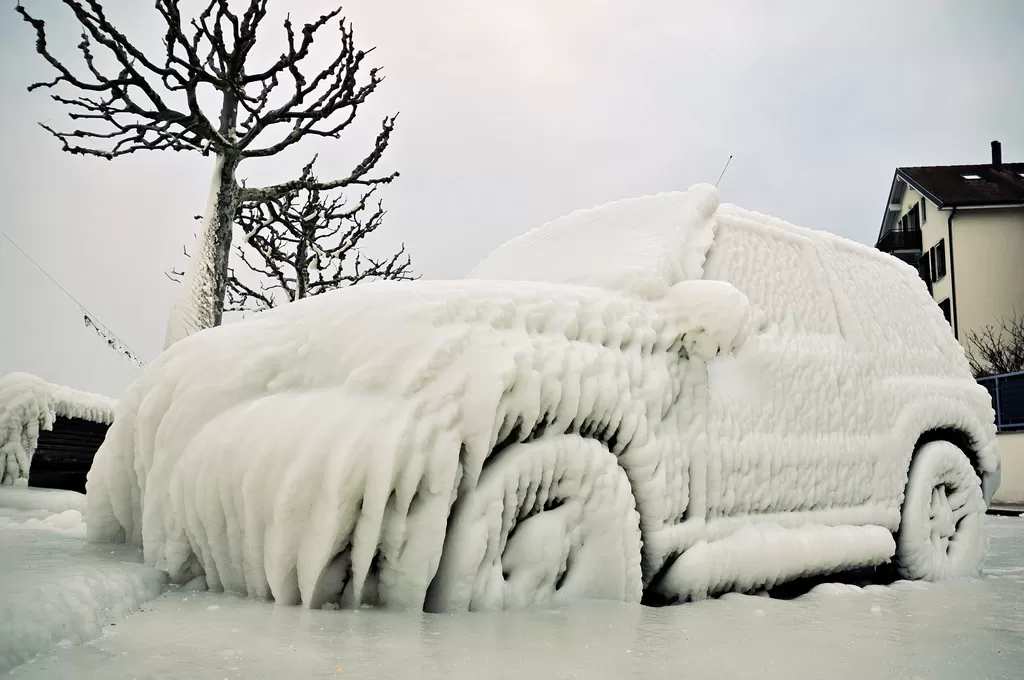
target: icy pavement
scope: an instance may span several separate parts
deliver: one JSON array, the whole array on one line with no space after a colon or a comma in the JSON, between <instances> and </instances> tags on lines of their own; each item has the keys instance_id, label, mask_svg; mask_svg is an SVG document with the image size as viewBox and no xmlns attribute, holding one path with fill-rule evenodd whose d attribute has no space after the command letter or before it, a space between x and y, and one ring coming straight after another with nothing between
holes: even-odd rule
<instances>
[{"instance_id":1,"label":"icy pavement","mask_svg":"<svg viewBox=\"0 0 1024 680\"><path fill-rule=\"evenodd\" d=\"M144 602L160 595L163 578L158 572L143 566L137 550L124 546L99 546L86 543L82 513L85 508L85 496L76 492L0 487L0 674L39 653L62 647L69 647L98 637L115 622Z\"/></svg>"},{"instance_id":2,"label":"icy pavement","mask_svg":"<svg viewBox=\"0 0 1024 680\"><path fill-rule=\"evenodd\" d=\"M821 586L792 601L733 595L718 600L658 609L616 604L580 604L561 611L447 615L424 615L374 611L311 611L213 594L172 591L144 607L145 611L106 627L100 639L38 658L15 669L11 678L110 678L370 678L615 678L637 677L754 678L890 678L931 680L1020 678L1024 654L1024 518L990 517L990 555L985 579L932 585L901 583L888 587Z\"/></svg>"}]
</instances>

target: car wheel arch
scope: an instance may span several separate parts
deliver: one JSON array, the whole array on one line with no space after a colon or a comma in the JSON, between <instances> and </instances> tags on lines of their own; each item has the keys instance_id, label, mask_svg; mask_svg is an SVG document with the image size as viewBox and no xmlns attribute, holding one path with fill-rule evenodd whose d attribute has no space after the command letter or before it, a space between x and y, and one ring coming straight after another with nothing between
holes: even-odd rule
<instances>
[{"instance_id":1,"label":"car wheel arch","mask_svg":"<svg viewBox=\"0 0 1024 680\"><path fill-rule=\"evenodd\" d=\"M897 436L893 444L906 463L904 471L908 474L915 455L923 445L934 441L947 441L961 449L968 458L975 472L984 484L987 477L998 476L1000 468L994 423L985 421L974 404L953 398L915 399L903 406L894 421L888 425Z\"/></svg>"},{"instance_id":2,"label":"car wheel arch","mask_svg":"<svg viewBox=\"0 0 1024 680\"><path fill-rule=\"evenodd\" d=\"M911 462L924 445L937 441L947 441L961 450L967 457L980 480L984 480L984 471L981 466L980 446L977 439L963 429L956 427L948 426L946 427L935 427L921 433L915 442L911 456Z\"/></svg>"}]
</instances>

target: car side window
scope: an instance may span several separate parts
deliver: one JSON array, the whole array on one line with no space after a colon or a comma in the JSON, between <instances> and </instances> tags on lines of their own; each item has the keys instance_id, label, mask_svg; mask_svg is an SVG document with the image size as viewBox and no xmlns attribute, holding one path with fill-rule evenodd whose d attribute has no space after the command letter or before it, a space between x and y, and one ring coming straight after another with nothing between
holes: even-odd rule
<instances>
[{"instance_id":1,"label":"car side window","mask_svg":"<svg viewBox=\"0 0 1024 680\"><path fill-rule=\"evenodd\" d=\"M962 350L952 334L940 308L931 298L924 283L914 269L886 256L856 252L853 247L837 245L823 253L823 260L833 281L842 326L850 329L850 341L863 352L879 356L898 365L901 371L918 371L933 372L958 363Z\"/></svg>"},{"instance_id":2,"label":"car side window","mask_svg":"<svg viewBox=\"0 0 1024 680\"><path fill-rule=\"evenodd\" d=\"M813 243L809 239L760 222L733 215L719 217L714 243L706 260L704 278L727 281L741 291L765 314L767 321L783 333L793 335L839 335L839 327L834 303L826 276Z\"/></svg>"}]
</instances>

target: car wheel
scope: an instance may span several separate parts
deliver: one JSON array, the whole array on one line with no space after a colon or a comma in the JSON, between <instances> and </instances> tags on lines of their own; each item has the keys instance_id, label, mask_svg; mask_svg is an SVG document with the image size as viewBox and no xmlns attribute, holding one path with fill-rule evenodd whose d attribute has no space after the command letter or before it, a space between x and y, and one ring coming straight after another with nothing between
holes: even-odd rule
<instances>
[{"instance_id":1,"label":"car wheel","mask_svg":"<svg viewBox=\"0 0 1024 680\"><path fill-rule=\"evenodd\" d=\"M923 445L916 453L911 464L898 534L895 565L900 576L907 579L933 581L975 576L979 574L985 551L984 524L986 509L980 480L969 460L961 449L947 441L935 441Z\"/></svg>"},{"instance_id":2,"label":"car wheel","mask_svg":"<svg viewBox=\"0 0 1024 680\"><path fill-rule=\"evenodd\" d=\"M453 506L439 568L427 593L426 611L485 610L559 605L572 600L593 599L639 602L642 593L640 524L629 482L615 456L600 442L573 435L543 438L511 446L488 460L475 487L461 493Z\"/></svg>"}]
</instances>

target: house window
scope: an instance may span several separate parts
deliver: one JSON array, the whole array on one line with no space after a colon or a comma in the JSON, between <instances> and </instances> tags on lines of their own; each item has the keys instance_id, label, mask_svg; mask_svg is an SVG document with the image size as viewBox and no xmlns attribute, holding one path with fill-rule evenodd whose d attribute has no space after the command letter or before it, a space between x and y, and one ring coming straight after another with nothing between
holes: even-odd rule
<instances>
[{"instance_id":1,"label":"house window","mask_svg":"<svg viewBox=\"0 0 1024 680\"><path fill-rule=\"evenodd\" d=\"M919 207L915 204L907 214L908 228L911 231L919 231L921 223L920 218Z\"/></svg>"},{"instance_id":2,"label":"house window","mask_svg":"<svg viewBox=\"0 0 1024 680\"><path fill-rule=\"evenodd\" d=\"M951 299L947 298L938 303L940 308L942 311L945 318L948 323L952 324L951 319L951 305L950 300Z\"/></svg>"},{"instance_id":3,"label":"house window","mask_svg":"<svg viewBox=\"0 0 1024 680\"><path fill-rule=\"evenodd\" d=\"M917 262L917 266L922 278L927 282L932 282L931 271L930 260L928 256L931 253L927 253L920 256Z\"/></svg>"},{"instance_id":4,"label":"house window","mask_svg":"<svg viewBox=\"0 0 1024 680\"><path fill-rule=\"evenodd\" d=\"M927 219L927 212L926 207L927 203L925 199L922 199L920 202L921 223L925 223Z\"/></svg>"},{"instance_id":5,"label":"house window","mask_svg":"<svg viewBox=\"0 0 1024 680\"><path fill-rule=\"evenodd\" d=\"M932 292L932 283L930 266L927 254L922 254L917 260L916 264L920 277L925 283L930 295Z\"/></svg>"},{"instance_id":6,"label":"house window","mask_svg":"<svg viewBox=\"0 0 1024 680\"><path fill-rule=\"evenodd\" d=\"M935 255L936 265L935 269L936 275L936 281L940 280L946 276L946 256L944 239L941 239L935 247Z\"/></svg>"},{"instance_id":7,"label":"house window","mask_svg":"<svg viewBox=\"0 0 1024 680\"><path fill-rule=\"evenodd\" d=\"M946 274L946 263L944 239L940 239L940 241L928 251L928 260L930 273L932 282L936 282L944 278Z\"/></svg>"}]
</instances>

